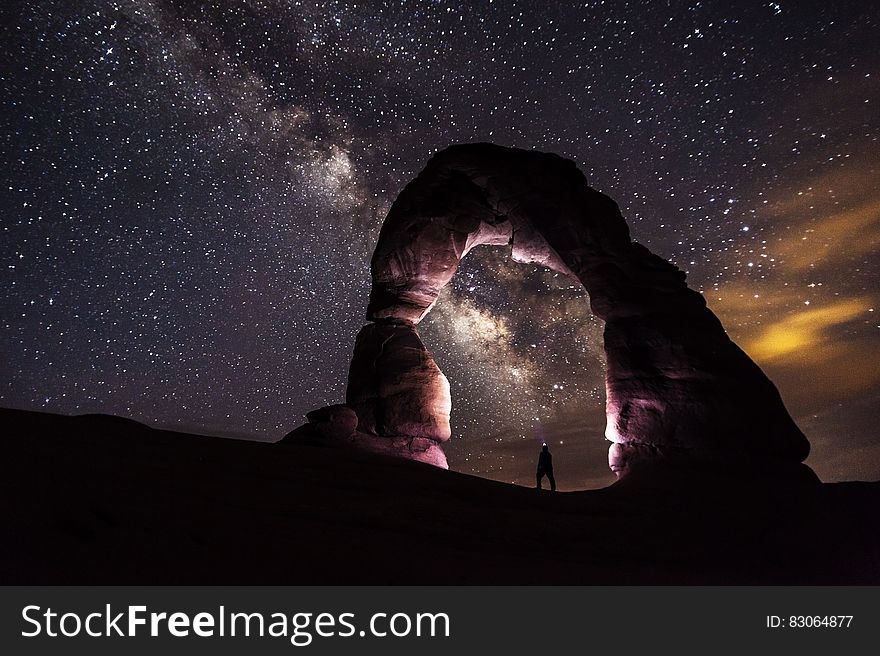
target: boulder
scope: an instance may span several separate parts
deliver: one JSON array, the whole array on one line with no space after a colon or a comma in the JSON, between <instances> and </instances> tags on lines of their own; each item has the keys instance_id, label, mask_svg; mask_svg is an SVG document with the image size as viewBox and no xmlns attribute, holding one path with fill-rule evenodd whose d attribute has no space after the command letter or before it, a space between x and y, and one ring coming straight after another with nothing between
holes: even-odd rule
<instances>
[{"instance_id":1,"label":"boulder","mask_svg":"<svg viewBox=\"0 0 880 656\"><path fill-rule=\"evenodd\" d=\"M346 405L338 404L325 407L308 413L307 417L309 424L313 426L316 432L327 440L336 441L348 440L354 433L357 427L358 421L357 414Z\"/></svg>"}]
</instances>

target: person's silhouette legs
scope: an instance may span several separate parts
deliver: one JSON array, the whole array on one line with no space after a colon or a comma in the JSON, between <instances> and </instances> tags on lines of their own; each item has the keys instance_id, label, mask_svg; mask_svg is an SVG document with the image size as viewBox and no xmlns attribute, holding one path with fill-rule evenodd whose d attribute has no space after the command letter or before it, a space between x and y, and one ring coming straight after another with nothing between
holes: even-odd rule
<instances>
[{"instance_id":1,"label":"person's silhouette legs","mask_svg":"<svg viewBox=\"0 0 880 656\"><path fill-rule=\"evenodd\" d=\"M546 475L549 481L551 491L556 491L556 486L555 479L553 475L552 471L538 471L536 474L536 489L541 490L543 477Z\"/></svg>"}]
</instances>

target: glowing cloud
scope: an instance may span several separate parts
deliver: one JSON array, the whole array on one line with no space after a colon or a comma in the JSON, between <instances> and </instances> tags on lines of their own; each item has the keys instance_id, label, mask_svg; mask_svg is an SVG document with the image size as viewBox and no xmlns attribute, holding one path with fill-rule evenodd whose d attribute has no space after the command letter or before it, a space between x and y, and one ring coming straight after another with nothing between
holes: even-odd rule
<instances>
[{"instance_id":1,"label":"glowing cloud","mask_svg":"<svg viewBox=\"0 0 880 656\"><path fill-rule=\"evenodd\" d=\"M880 245L880 200L874 200L851 209L834 212L800 228L800 238L783 240L773 249L783 265L799 270L808 269L844 253L851 257L876 251Z\"/></svg>"},{"instance_id":2,"label":"glowing cloud","mask_svg":"<svg viewBox=\"0 0 880 656\"><path fill-rule=\"evenodd\" d=\"M850 258L874 252L880 247L880 192L874 167L871 162L856 162L843 170L833 170L811 178L794 191L783 192L769 202L770 219L776 227L779 236L770 242L770 250L784 268L791 273L801 272L821 265L834 264L843 256Z\"/></svg>"},{"instance_id":3,"label":"glowing cloud","mask_svg":"<svg viewBox=\"0 0 880 656\"><path fill-rule=\"evenodd\" d=\"M796 358L813 359L816 354L801 352L822 346L828 338L828 331L834 327L854 320L869 309L869 302L859 299L848 299L824 306L802 310L772 323L761 331L759 335L746 344L745 349L758 360L769 361L792 356Z\"/></svg>"}]
</instances>

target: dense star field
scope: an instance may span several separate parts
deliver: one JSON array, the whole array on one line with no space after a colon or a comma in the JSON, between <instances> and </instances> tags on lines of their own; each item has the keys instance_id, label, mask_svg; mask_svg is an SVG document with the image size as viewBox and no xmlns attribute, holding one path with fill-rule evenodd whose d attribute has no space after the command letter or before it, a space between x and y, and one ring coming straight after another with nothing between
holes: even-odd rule
<instances>
[{"instance_id":1,"label":"dense star field","mask_svg":"<svg viewBox=\"0 0 880 656\"><path fill-rule=\"evenodd\" d=\"M303 422L306 411L344 400L347 366L369 293L369 259L383 218L398 192L437 150L456 142L484 141L555 152L575 160L593 186L617 200L636 240L682 267L736 340L777 383L789 409L814 446L808 462L824 480L880 479L880 435L874 423L880 399L880 318L875 310L880 269L880 51L876 47L880 10L873 2L393 2L64 0L3 3L2 15L2 299L0 403L5 406L68 413L105 412L169 427L274 440ZM453 387L453 437L446 449L452 469L530 484L541 438L550 442L561 490L597 486L612 480L605 461L602 329L582 290L552 272L512 263L504 249L474 251L419 330Z\"/></svg>"}]
</instances>

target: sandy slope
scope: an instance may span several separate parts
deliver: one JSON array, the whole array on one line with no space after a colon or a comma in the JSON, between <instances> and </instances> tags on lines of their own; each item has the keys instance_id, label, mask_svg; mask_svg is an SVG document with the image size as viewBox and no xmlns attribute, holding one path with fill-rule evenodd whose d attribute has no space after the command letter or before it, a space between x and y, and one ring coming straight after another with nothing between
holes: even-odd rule
<instances>
[{"instance_id":1,"label":"sandy slope","mask_svg":"<svg viewBox=\"0 0 880 656\"><path fill-rule=\"evenodd\" d=\"M2 409L2 550L1 583L186 583L249 584L433 583L568 584L704 583L880 583L880 530L875 513L880 504L880 483L838 483L796 493L750 481L709 479L685 483L631 482L596 491L550 494L437 469L418 463L314 447L271 444L158 431L127 420L103 416L70 417Z\"/></svg>"}]
</instances>

